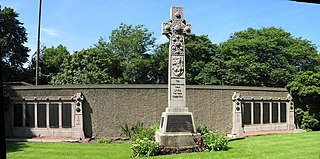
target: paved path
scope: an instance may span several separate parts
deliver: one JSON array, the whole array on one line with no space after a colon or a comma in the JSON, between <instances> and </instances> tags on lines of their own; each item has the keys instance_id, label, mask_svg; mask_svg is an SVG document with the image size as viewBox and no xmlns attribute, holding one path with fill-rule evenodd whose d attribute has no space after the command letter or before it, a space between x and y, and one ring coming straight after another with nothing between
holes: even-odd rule
<instances>
[{"instance_id":1,"label":"paved path","mask_svg":"<svg viewBox=\"0 0 320 159\"><path fill-rule=\"evenodd\" d=\"M6 141L24 142L78 142L81 140L77 139L71 138L53 137L38 137L26 138L22 138L17 137L13 138L6 138Z\"/></svg>"},{"instance_id":2,"label":"paved path","mask_svg":"<svg viewBox=\"0 0 320 159\"><path fill-rule=\"evenodd\" d=\"M265 131L249 132L241 134L228 134L227 136L232 139L239 139L251 136L257 136L266 135L277 134L281 134L294 133L307 132L304 130L300 129L297 129L293 130L279 130L269 131Z\"/></svg>"},{"instance_id":3,"label":"paved path","mask_svg":"<svg viewBox=\"0 0 320 159\"><path fill-rule=\"evenodd\" d=\"M73 138L69 138L53 137L41 137L25 138L21 138L17 137L15 138L6 138L6 141L25 142L85 142L87 139L82 140ZM297 129L293 130L283 130L267 131L249 132L241 134L227 134L227 135L231 140L234 139L242 139L251 136L259 136L264 135L279 134L296 133L305 132L305 130Z\"/></svg>"}]
</instances>

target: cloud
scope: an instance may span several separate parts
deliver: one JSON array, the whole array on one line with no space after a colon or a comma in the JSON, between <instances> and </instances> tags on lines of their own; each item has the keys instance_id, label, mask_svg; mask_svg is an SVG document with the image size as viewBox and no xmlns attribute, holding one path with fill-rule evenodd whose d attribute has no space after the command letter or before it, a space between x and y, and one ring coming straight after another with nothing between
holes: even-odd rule
<instances>
[{"instance_id":1,"label":"cloud","mask_svg":"<svg viewBox=\"0 0 320 159\"><path fill-rule=\"evenodd\" d=\"M162 35L154 42L157 44L161 44L165 43L169 41L167 37L163 35Z\"/></svg>"},{"instance_id":2,"label":"cloud","mask_svg":"<svg viewBox=\"0 0 320 159\"><path fill-rule=\"evenodd\" d=\"M51 36L58 37L59 35L59 34L55 29L51 28L41 28L41 32L42 31Z\"/></svg>"}]
</instances>

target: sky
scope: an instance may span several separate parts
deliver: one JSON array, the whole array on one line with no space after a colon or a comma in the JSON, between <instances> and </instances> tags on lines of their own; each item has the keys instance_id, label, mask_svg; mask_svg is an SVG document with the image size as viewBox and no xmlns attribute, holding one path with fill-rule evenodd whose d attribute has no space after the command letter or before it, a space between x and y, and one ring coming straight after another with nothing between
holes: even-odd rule
<instances>
[{"instance_id":1,"label":"sky","mask_svg":"<svg viewBox=\"0 0 320 159\"><path fill-rule=\"evenodd\" d=\"M41 45L48 47L57 46L60 44L65 45L70 53L91 47L97 42L100 37L108 40L112 30L116 29L122 22L129 25L137 25L142 24L151 32L156 39L157 44L163 43L168 41L166 37L161 35L162 23L169 19L171 6L179 6L184 8L184 17L188 23L192 24L192 32L197 35L207 35L212 42L218 44L227 40L235 32L245 30L249 27L257 29L274 26L280 28L280 27L294 36L309 40L318 47L318 51L320 51L320 4L304 3L286 0L156 0L51 0L42 0L41 37ZM37 43L38 11L39 0L0 0L0 5L13 8L16 12L20 14L18 19L22 22L28 34L28 41L25 45L31 49L28 55L32 55L36 51Z\"/></svg>"}]
</instances>

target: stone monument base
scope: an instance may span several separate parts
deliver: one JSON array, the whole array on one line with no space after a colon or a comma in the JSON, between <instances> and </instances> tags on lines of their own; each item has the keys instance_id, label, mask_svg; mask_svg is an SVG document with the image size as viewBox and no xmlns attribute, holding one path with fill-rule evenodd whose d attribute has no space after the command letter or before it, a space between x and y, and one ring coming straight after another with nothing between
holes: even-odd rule
<instances>
[{"instance_id":1,"label":"stone monument base","mask_svg":"<svg viewBox=\"0 0 320 159\"><path fill-rule=\"evenodd\" d=\"M200 137L200 134L196 134L194 123L193 116L191 112L163 112L161 118L160 126L160 130L156 132L156 141L161 145L168 147L187 148L191 148L197 146L194 139Z\"/></svg>"},{"instance_id":2,"label":"stone monument base","mask_svg":"<svg viewBox=\"0 0 320 159\"><path fill-rule=\"evenodd\" d=\"M196 133L182 133L184 132L176 133L164 133L157 131L156 134L156 141L159 142L160 145L164 145L165 147L172 148L186 149L187 148L193 148L197 146L195 140L201 137L201 135Z\"/></svg>"}]
</instances>

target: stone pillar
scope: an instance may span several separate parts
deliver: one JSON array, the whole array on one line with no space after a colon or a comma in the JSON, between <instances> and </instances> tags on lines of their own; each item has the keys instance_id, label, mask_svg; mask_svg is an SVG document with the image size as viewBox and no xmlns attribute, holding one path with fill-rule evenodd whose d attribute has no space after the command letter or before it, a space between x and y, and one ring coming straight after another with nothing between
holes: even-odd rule
<instances>
[{"instance_id":1,"label":"stone pillar","mask_svg":"<svg viewBox=\"0 0 320 159\"><path fill-rule=\"evenodd\" d=\"M171 7L170 18L167 22L164 22L162 27L163 35L165 35L170 39L169 52L168 82L168 106L161 116L160 129L156 134L156 141L163 145L167 147L176 147L180 148L191 147L197 146L196 145L193 138L195 134L195 128L194 121L192 113L188 111L186 104L186 83L185 76L186 78L185 55L185 36L191 34L191 25L186 23L184 19L183 11L183 7Z\"/></svg>"},{"instance_id":2,"label":"stone pillar","mask_svg":"<svg viewBox=\"0 0 320 159\"><path fill-rule=\"evenodd\" d=\"M244 133L242 120L242 104L241 100L242 100L240 93L234 92L233 97L232 95L233 107L233 121L232 134L240 134Z\"/></svg>"},{"instance_id":3,"label":"stone pillar","mask_svg":"<svg viewBox=\"0 0 320 159\"><path fill-rule=\"evenodd\" d=\"M84 139L83 122L83 113L82 102L84 98L83 97L82 93L76 93L73 99L75 99L75 107L74 120L73 135L71 135L75 138L80 138Z\"/></svg>"},{"instance_id":4,"label":"stone pillar","mask_svg":"<svg viewBox=\"0 0 320 159\"><path fill-rule=\"evenodd\" d=\"M290 112L287 114L289 114L287 119L288 127L289 130L293 130L296 129L294 122L294 104L292 96L289 94L288 93L287 99L288 103L287 101L287 110L290 110L286 112ZM289 121L288 119L289 117Z\"/></svg>"}]
</instances>

